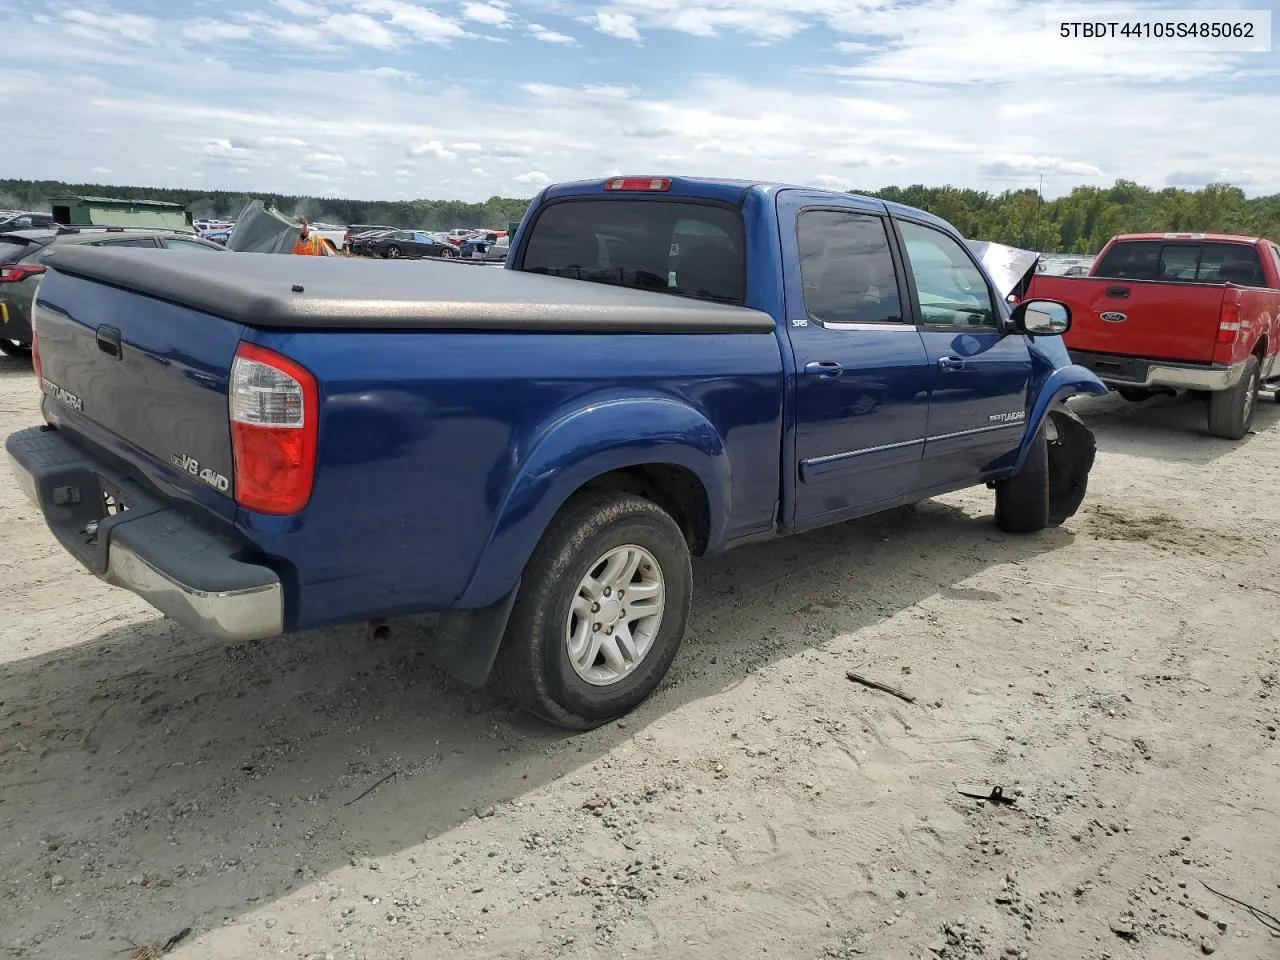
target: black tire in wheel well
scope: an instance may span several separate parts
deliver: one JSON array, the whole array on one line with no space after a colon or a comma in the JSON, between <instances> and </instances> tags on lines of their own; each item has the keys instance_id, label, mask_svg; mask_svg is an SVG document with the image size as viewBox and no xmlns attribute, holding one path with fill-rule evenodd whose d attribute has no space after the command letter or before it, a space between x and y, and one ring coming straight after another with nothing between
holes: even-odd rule
<instances>
[{"instance_id":1,"label":"black tire in wheel well","mask_svg":"<svg viewBox=\"0 0 1280 960\"><path fill-rule=\"evenodd\" d=\"M598 476L584 485L583 490L593 489L612 490L630 493L652 502L670 514L685 535L692 555L699 556L705 549L708 541L710 517L708 498L702 482L690 469L670 464L649 464L621 469Z\"/></svg>"}]
</instances>

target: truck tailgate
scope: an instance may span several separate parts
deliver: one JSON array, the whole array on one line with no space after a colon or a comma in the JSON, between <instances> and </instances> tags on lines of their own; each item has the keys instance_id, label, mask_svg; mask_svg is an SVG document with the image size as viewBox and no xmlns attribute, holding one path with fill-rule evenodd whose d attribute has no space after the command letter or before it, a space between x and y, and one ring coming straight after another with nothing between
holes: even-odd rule
<instances>
[{"instance_id":1,"label":"truck tailgate","mask_svg":"<svg viewBox=\"0 0 1280 960\"><path fill-rule=\"evenodd\" d=\"M68 433L76 435L128 465L154 485L227 518L234 517L232 448L228 412L228 377L242 329L238 324L187 308L51 270L44 277L36 299L33 318L38 341L46 419Z\"/></svg>"},{"instance_id":2,"label":"truck tailgate","mask_svg":"<svg viewBox=\"0 0 1280 960\"><path fill-rule=\"evenodd\" d=\"M1067 303L1072 311L1072 324L1063 341L1072 350L1186 362L1212 363L1225 286L1209 284L1036 276L1029 288L1026 298L1047 298Z\"/></svg>"}]
</instances>

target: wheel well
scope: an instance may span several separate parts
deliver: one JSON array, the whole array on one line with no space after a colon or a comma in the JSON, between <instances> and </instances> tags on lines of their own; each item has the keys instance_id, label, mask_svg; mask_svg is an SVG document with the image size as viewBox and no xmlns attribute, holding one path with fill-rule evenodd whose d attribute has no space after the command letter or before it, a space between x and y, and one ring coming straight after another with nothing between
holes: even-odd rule
<instances>
[{"instance_id":1,"label":"wheel well","mask_svg":"<svg viewBox=\"0 0 1280 960\"><path fill-rule=\"evenodd\" d=\"M649 500L669 513L683 532L693 555L700 555L707 545L710 519L706 492L697 475L687 468L668 464L649 464L616 470L599 476L584 484L582 489L607 489L623 491Z\"/></svg>"},{"instance_id":2,"label":"wheel well","mask_svg":"<svg viewBox=\"0 0 1280 960\"><path fill-rule=\"evenodd\" d=\"M1260 365L1265 362L1268 342L1265 333L1259 339L1253 351L1253 355L1257 357Z\"/></svg>"}]
</instances>

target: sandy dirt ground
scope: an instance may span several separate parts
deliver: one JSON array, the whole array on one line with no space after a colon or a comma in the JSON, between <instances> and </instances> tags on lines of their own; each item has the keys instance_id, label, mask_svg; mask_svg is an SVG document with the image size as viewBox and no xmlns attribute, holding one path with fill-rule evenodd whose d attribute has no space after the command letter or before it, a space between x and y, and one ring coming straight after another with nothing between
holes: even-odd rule
<instances>
[{"instance_id":1,"label":"sandy dirt ground","mask_svg":"<svg viewBox=\"0 0 1280 960\"><path fill-rule=\"evenodd\" d=\"M186 960L241 958L852 958L1280 958L1280 937L1204 884L1280 916L1280 616L1279 545L1280 404L1264 401L1253 434L1238 445L1206 436L1199 404L1164 398L1137 407L1111 397L1081 405L1101 447L1086 507L1062 529L1026 539L1000 534L991 523L991 493L982 489L697 564L694 625L665 686L631 718L584 735L564 735L518 713L490 690L470 690L437 673L421 655L421 627L373 644L352 628L229 647L191 638L127 593L101 585L62 551L3 470L0 511L0 948L8 958L150 957L189 927L168 955ZM0 434L37 421L34 387L27 365L0 361ZM849 682L849 669L906 689L914 704ZM1015 802L995 805L961 794L996 786Z\"/></svg>"}]
</instances>

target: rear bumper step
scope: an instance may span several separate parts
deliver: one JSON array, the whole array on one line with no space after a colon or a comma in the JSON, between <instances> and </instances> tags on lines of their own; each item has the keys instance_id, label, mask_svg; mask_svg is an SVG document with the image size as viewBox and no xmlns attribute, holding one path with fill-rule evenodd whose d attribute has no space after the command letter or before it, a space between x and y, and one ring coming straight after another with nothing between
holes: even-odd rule
<instances>
[{"instance_id":1,"label":"rear bumper step","mask_svg":"<svg viewBox=\"0 0 1280 960\"><path fill-rule=\"evenodd\" d=\"M283 587L276 573L264 565L239 560L240 547L230 539L212 531L121 475L55 430L37 427L11 434L5 443L10 465L22 490L34 503L61 544L89 570L108 583L128 589L177 622L199 635L226 640L251 640L283 633L284 605Z\"/></svg>"},{"instance_id":2,"label":"rear bumper step","mask_svg":"<svg viewBox=\"0 0 1280 960\"><path fill-rule=\"evenodd\" d=\"M1237 384L1243 374L1244 362L1227 365L1180 363L1117 355L1070 351L1071 361L1088 369L1107 385L1141 388L1158 388L1200 390L1215 392L1229 389Z\"/></svg>"}]
</instances>

